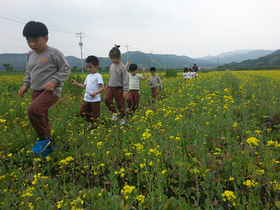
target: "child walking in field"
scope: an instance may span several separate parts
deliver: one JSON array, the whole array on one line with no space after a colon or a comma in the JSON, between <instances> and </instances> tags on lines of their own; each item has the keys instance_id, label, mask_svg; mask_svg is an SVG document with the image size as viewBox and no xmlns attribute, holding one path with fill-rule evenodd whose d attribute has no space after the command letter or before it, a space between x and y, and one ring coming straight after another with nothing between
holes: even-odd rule
<instances>
[{"instance_id":1,"label":"child walking in field","mask_svg":"<svg viewBox=\"0 0 280 210\"><path fill-rule=\"evenodd\" d=\"M86 77L84 84L83 84L76 82L73 78L71 81L72 84L85 89L84 100L83 98L82 104L80 108L80 114L85 121L90 122L88 129L90 129L92 134L94 133L98 123L100 119L101 112L100 105L101 99L100 94L104 89L104 85L102 76L98 73L97 74L97 70L99 66L99 61L97 57L95 56L88 56L86 60L86 67L90 74Z\"/></svg>"},{"instance_id":2,"label":"child walking in field","mask_svg":"<svg viewBox=\"0 0 280 210\"><path fill-rule=\"evenodd\" d=\"M151 67L150 70L151 76L149 77L148 84L151 85L152 99L152 104L154 104L157 99L158 95L159 88L161 91L162 87L161 80L159 76L157 75L156 74L156 69L155 67Z\"/></svg>"},{"instance_id":3,"label":"child walking in field","mask_svg":"<svg viewBox=\"0 0 280 210\"><path fill-rule=\"evenodd\" d=\"M192 77L194 79L195 79L197 74L196 73L194 69L193 68Z\"/></svg>"},{"instance_id":4,"label":"child walking in field","mask_svg":"<svg viewBox=\"0 0 280 210\"><path fill-rule=\"evenodd\" d=\"M184 78L185 81L189 81L190 75L188 69L188 67L185 67L184 70L183 74Z\"/></svg>"},{"instance_id":5,"label":"child walking in field","mask_svg":"<svg viewBox=\"0 0 280 210\"><path fill-rule=\"evenodd\" d=\"M138 66L135 64L130 64L129 67L130 72L129 75L129 91L127 101L127 111L129 115L131 112L135 112L138 108L139 107L140 93L140 79L145 80L146 80L146 77L145 68L142 68L143 73L143 77L141 74L137 73L138 69Z\"/></svg>"},{"instance_id":6,"label":"child walking in field","mask_svg":"<svg viewBox=\"0 0 280 210\"><path fill-rule=\"evenodd\" d=\"M113 64L110 66L109 73L109 81L106 86L105 91L106 89L105 103L109 110L113 113L112 120L116 120L120 118L121 118L120 123L120 125L124 125L125 123L126 109L125 111L127 92L129 89L128 78L128 74L127 70L125 66L121 61L121 53L119 49L120 46L114 46L109 53L109 56ZM117 105L119 109L120 115L118 115L113 102L113 98L115 98Z\"/></svg>"},{"instance_id":7,"label":"child walking in field","mask_svg":"<svg viewBox=\"0 0 280 210\"><path fill-rule=\"evenodd\" d=\"M60 51L47 45L48 39L48 28L42 23L33 21L29 21L25 26L23 30L23 36L26 37L27 43L31 50L27 55L26 72L25 71L26 76L24 79L22 88L18 92L19 96L23 97L28 88L33 89L32 98L32 102L29 106L27 112L31 123L39 139L31 150L32 152L40 157L44 157L53 152L53 141L49 124L48 111L58 100L61 94L63 83L68 77L70 75L71 69L64 56Z\"/></svg>"}]
</instances>

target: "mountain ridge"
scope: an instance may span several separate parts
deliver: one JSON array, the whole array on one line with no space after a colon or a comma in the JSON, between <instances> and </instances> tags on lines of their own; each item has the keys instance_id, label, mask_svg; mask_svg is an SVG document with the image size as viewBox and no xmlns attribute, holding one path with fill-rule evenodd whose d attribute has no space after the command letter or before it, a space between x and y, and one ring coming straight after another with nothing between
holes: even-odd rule
<instances>
[{"instance_id":1,"label":"mountain ridge","mask_svg":"<svg viewBox=\"0 0 280 210\"><path fill-rule=\"evenodd\" d=\"M256 59L263 56L276 51L272 50L237 50L235 51L225 52L220 54L216 56L207 56L200 58L193 58L183 55L179 56L174 54L157 54L145 53L138 51L129 51L128 54L129 60L131 63L135 63L141 68L143 67L148 68L154 66L159 69L170 68L177 68L192 67L195 62L199 67L210 68L215 68L217 65L218 56L220 56L219 60L219 64L229 63L241 61L248 59ZM14 68L14 70L24 70L26 62L26 53L4 53L0 55L0 71L5 69L3 65L5 63L11 64ZM79 70L81 67L81 59L71 55L69 56L65 56L68 62L71 67L77 66ZM100 64L99 66L103 68L111 66L111 61L109 57L99 57ZM127 58L127 52L122 54L122 62L126 64ZM82 66L85 67L85 65Z\"/></svg>"},{"instance_id":2,"label":"mountain ridge","mask_svg":"<svg viewBox=\"0 0 280 210\"><path fill-rule=\"evenodd\" d=\"M253 67L257 67L274 66L280 66L280 50L277 50L272 53L265 56L260 57L256 59L251 59L245 60L241 62L237 63L238 62L234 62L227 64L225 64L224 67L229 68L236 68Z\"/></svg>"}]
</instances>

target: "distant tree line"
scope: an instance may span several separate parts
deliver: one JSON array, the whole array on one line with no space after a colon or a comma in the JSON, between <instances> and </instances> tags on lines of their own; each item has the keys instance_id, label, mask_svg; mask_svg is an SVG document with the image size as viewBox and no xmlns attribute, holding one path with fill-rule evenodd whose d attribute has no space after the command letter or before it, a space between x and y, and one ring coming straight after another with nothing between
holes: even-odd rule
<instances>
[{"instance_id":1,"label":"distant tree line","mask_svg":"<svg viewBox=\"0 0 280 210\"><path fill-rule=\"evenodd\" d=\"M217 69L219 70L280 70L280 66L261 66L245 67L231 67L227 68L227 67L222 66Z\"/></svg>"},{"instance_id":2,"label":"distant tree line","mask_svg":"<svg viewBox=\"0 0 280 210\"><path fill-rule=\"evenodd\" d=\"M2 66L5 67L5 71L9 72L13 71L13 66L9 63L3 63Z\"/></svg>"}]
</instances>

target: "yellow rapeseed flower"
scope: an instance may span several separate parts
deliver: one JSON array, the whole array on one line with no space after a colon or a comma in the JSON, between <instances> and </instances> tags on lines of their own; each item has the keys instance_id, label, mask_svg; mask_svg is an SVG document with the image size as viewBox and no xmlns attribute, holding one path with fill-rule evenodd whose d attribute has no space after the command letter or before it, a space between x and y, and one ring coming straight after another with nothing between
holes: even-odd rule
<instances>
[{"instance_id":1,"label":"yellow rapeseed flower","mask_svg":"<svg viewBox=\"0 0 280 210\"><path fill-rule=\"evenodd\" d=\"M136 200L140 201L140 203L144 203L145 196L144 195L140 195L136 197Z\"/></svg>"},{"instance_id":2,"label":"yellow rapeseed flower","mask_svg":"<svg viewBox=\"0 0 280 210\"><path fill-rule=\"evenodd\" d=\"M259 140L254 137L249 137L251 138L247 139L247 143L249 144L250 148L253 148L253 146L258 146L258 143L261 141Z\"/></svg>"},{"instance_id":3,"label":"yellow rapeseed flower","mask_svg":"<svg viewBox=\"0 0 280 210\"><path fill-rule=\"evenodd\" d=\"M249 188L254 187L259 183L257 183L253 180L248 180L242 183L248 187Z\"/></svg>"},{"instance_id":4,"label":"yellow rapeseed flower","mask_svg":"<svg viewBox=\"0 0 280 210\"><path fill-rule=\"evenodd\" d=\"M232 191L226 190L226 192L225 190L223 194L222 192L222 197L224 197L224 199L222 200L227 201L225 200L231 201L232 199L236 199L236 197Z\"/></svg>"}]
</instances>

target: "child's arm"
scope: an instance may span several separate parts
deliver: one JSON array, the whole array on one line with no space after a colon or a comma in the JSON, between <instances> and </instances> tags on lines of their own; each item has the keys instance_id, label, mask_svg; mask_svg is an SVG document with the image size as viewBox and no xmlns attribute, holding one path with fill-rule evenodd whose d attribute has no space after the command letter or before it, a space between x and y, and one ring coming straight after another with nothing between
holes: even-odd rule
<instances>
[{"instance_id":1,"label":"child's arm","mask_svg":"<svg viewBox=\"0 0 280 210\"><path fill-rule=\"evenodd\" d=\"M21 97L23 97L24 93L28 90L29 87L27 85L23 85L23 87L19 90L18 95Z\"/></svg>"},{"instance_id":2,"label":"child's arm","mask_svg":"<svg viewBox=\"0 0 280 210\"><path fill-rule=\"evenodd\" d=\"M147 79L145 71L146 70L143 66L142 70L143 72L143 76L141 78L142 80L146 80Z\"/></svg>"},{"instance_id":3,"label":"child's arm","mask_svg":"<svg viewBox=\"0 0 280 210\"><path fill-rule=\"evenodd\" d=\"M29 52L27 56L27 62L25 74L27 76L24 79L22 88L19 90L18 94L20 97L24 97L23 96L30 86L31 80L30 73L30 69L28 64L30 52Z\"/></svg>"},{"instance_id":4,"label":"child's arm","mask_svg":"<svg viewBox=\"0 0 280 210\"><path fill-rule=\"evenodd\" d=\"M126 98L127 97L127 93L129 89L129 83L128 76L129 76L126 68L123 72L122 77L123 75L123 98Z\"/></svg>"},{"instance_id":5,"label":"child's arm","mask_svg":"<svg viewBox=\"0 0 280 210\"><path fill-rule=\"evenodd\" d=\"M162 89L162 85L160 77L158 75L159 87L160 91Z\"/></svg>"},{"instance_id":6,"label":"child's arm","mask_svg":"<svg viewBox=\"0 0 280 210\"><path fill-rule=\"evenodd\" d=\"M125 65L126 69L127 67L130 63L129 61L128 61Z\"/></svg>"},{"instance_id":7,"label":"child's arm","mask_svg":"<svg viewBox=\"0 0 280 210\"><path fill-rule=\"evenodd\" d=\"M91 97L93 98L98 94L104 90L104 85L101 83L99 83L100 89L97 91L90 94Z\"/></svg>"},{"instance_id":8,"label":"child's arm","mask_svg":"<svg viewBox=\"0 0 280 210\"><path fill-rule=\"evenodd\" d=\"M71 79L71 82L72 84L85 89L86 87L86 85L76 82L74 79Z\"/></svg>"},{"instance_id":9,"label":"child's arm","mask_svg":"<svg viewBox=\"0 0 280 210\"><path fill-rule=\"evenodd\" d=\"M148 85L152 85L150 81L150 77L149 76Z\"/></svg>"}]
</instances>

